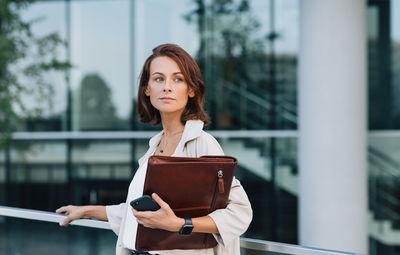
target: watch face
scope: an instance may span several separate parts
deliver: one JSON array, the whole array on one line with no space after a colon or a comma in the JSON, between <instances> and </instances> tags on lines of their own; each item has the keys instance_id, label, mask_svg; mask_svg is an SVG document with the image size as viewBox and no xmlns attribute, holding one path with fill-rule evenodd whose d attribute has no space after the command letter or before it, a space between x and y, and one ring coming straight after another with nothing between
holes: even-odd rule
<instances>
[{"instance_id":1,"label":"watch face","mask_svg":"<svg viewBox=\"0 0 400 255\"><path fill-rule=\"evenodd\" d=\"M181 230L182 231L180 231L182 235L190 235L192 233L193 227L192 225L184 225Z\"/></svg>"}]
</instances>

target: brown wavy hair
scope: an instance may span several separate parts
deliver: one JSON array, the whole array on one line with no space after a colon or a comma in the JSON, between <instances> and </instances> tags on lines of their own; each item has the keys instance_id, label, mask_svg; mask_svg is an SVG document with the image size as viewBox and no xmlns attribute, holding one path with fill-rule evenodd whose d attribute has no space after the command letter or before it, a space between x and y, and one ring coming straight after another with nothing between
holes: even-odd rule
<instances>
[{"instance_id":1,"label":"brown wavy hair","mask_svg":"<svg viewBox=\"0 0 400 255\"><path fill-rule=\"evenodd\" d=\"M177 45L173 44L162 44L153 49L152 53L145 62L141 73L138 91L138 100L137 107L138 113L142 122L157 125L161 123L161 119L160 112L151 104L149 96L146 96L145 91L148 85L150 74L150 67L151 63L155 58L163 56L168 57L175 61L183 75L188 87L188 89L194 92L194 98L189 98L186 107L181 116L181 120L182 124L185 124L187 120L202 120L205 125L209 124L209 118L204 109L204 103L206 91L205 84L199 67L196 62L187 52Z\"/></svg>"}]
</instances>

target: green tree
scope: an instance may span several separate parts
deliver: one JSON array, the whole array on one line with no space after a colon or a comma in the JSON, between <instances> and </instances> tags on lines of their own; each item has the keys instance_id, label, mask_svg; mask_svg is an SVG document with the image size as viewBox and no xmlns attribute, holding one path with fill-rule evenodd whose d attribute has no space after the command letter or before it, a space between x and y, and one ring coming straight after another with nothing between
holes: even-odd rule
<instances>
[{"instance_id":1,"label":"green tree","mask_svg":"<svg viewBox=\"0 0 400 255\"><path fill-rule=\"evenodd\" d=\"M43 77L47 72L54 71L65 71L72 66L66 61L60 60L58 54L61 47L66 47L66 44L57 33L51 33L40 37L33 34L32 27L35 23L40 22L40 19L25 21L21 18L21 12L34 2L34 0L0 0L0 137L0 148L4 147L10 140L11 132L15 129L22 118L38 116L43 110L43 104L39 104L34 107L27 108L24 103L24 98L29 97L33 98L39 102L46 102L46 106L51 106L51 98L54 93L52 85Z\"/></svg>"}]
</instances>

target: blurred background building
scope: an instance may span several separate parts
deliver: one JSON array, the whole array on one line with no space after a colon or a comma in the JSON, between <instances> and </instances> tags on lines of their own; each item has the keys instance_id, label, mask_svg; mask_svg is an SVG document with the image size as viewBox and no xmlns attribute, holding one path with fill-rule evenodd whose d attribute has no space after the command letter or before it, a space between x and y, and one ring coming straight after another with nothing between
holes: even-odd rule
<instances>
[{"instance_id":1,"label":"blurred background building","mask_svg":"<svg viewBox=\"0 0 400 255\"><path fill-rule=\"evenodd\" d=\"M153 48L162 43L176 43L188 51L197 61L203 73L207 87L206 108L213 122L206 128L219 140L226 154L237 157L239 161L236 177L243 183L253 206L254 218L245 237L333 249L391 255L400 253L400 105L397 99L400 95L400 0L337 1L287 0L43 0L29 4L18 12L23 21L37 20L32 26L32 34L39 36L55 32L68 44L57 46L57 56L73 66L65 72L45 72L42 79L51 84L53 104L34 116L22 116L14 127L10 144L0 148L0 205L52 211L64 204L113 204L124 202L129 183L137 167L137 161L148 148L148 140L159 128L140 123L135 111L138 80L142 65ZM55 226L37 222L0 218L0 254L113 254L116 237L111 232L78 228L60 229ZM336 126L343 116L345 123L357 123L359 129L350 130L344 137L334 131L346 127ZM33 109L44 102L28 95L21 98L26 109ZM325 238L318 227L328 230L333 224L340 227ZM349 168L331 169L344 159L343 163L358 162ZM344 242L339 231L359 236ZM339 223L358 221L366 224L344 226ZM356 147L336 140L352 141L357 136ZM325 170L340 173L340 178L334 179ZM321 208L338 217L318 217L325 214ZM326 204L314 197L313 193L320 193ZM355 217L342 220L349 211ZM355 193L360 199L345 199ZM322 35L323 41L308 40ZM333 189L324 193L324 184ZM341 157L341 146L348 158ZM332 105L328 98L338 99ZM34 56L26 54L26 62ZM349 56L353 61L337 56ZM334 199L347 200L343 204Z\"/></svg>"}]
</instances>

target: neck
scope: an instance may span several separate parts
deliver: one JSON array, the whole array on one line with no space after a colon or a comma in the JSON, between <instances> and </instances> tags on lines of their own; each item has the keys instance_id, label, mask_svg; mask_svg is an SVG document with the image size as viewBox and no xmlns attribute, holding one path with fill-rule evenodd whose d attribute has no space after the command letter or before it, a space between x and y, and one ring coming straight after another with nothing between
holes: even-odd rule
<instances>
[{"instance_id":1,"label":"neck","mask_svg":"<svg viewBox=\"0 0 400 255\"><path fill-rule=\"evenodd\" d=\"M184 126L181 122L181 116L170 114L162 114L161 117L163 129L165 137L176 134L177 133L183 131L184 127Z\"/></svg>"}]
</instances>

